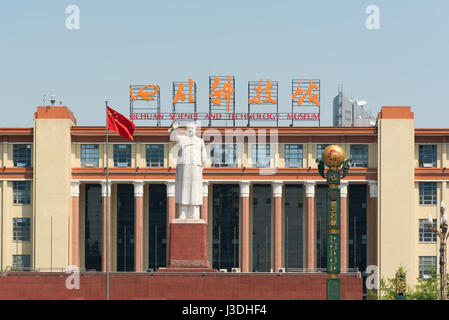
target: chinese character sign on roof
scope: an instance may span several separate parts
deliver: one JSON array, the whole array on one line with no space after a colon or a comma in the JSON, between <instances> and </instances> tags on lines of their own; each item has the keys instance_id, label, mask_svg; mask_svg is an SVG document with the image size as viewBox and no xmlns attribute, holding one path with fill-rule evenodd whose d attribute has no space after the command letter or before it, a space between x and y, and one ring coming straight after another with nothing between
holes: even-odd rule
<instances>
[{"instance_id":1,"label":"chinese character sign on roof","mask_svg":"<svg viewBox=\"0 0 449 320\"><path fill-rule=\"evenodd\" d=\"M234 76L227 75L229 76L209 76L209 108L225 106L228 113L235 110L235 81Z\"/></svg>"},{"instance_id":2,"label":"chinese character sign on roof","mask_svg":"<svg viewBox=\"0 0 449 320\"><path fill-rule=\"evenodd\" d=\"M248 105L259 104L257 105L266 104L278 104L278 81L272 81L268 80L264 81L261 79L258 81L248 81Z\"/></svg>"},{"instance_id":3,"label":"chinese character sign on roof","mask_svg":"<svg viewBox=\"0 0 449 320\"><path fill-rule=\"evenodd\" d=\"M292 106L313 106L320 107L320 80L314 79L292 79Z\"/></svg>"}]
</instances>

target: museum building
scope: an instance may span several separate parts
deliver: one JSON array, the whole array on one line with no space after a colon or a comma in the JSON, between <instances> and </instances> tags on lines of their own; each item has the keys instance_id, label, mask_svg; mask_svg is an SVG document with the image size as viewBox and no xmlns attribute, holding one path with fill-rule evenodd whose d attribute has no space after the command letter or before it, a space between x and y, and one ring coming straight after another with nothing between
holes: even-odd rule
<instances>
[{"instance_id":1,"label":"museum building","mask_svg":"<svg viewBox=\"0 0 449 320\"><path fill-rule=\"evenodd\" d=\"M203 173L201 218L207 222L208 256L210 267L225 272L326 272L327 242L327 183L318 172L316 160L327 145L339 144L352 161L348 175L341 181L341 269L343 273L356 270L364 272L369 265L378 266L381 277L392 277L400 264L408 269L407 280L413 285L417 277L427 275L437 264L439 239L424 226L430 214L439 225L440 201L449 202L449 129L419 129L414 127L414 116L409 107L382 107L375 127L257 127L255 120L250 127L204 127L200 129L210 157ZM0 270L9 267L26 270L60 272L71 264L87 271L104 271L106 263L106 193L110 189L110 271L123 272L144 272L167 267L169 258L170 222L177 217L175 194L176 154L166 126L136 126L132 143L114 133L109 134L109 154L106 156L106 130L104 126L77 126L74 114L65 106L37 107L33 128L0 128ZM108 158L109 184L106 183L106 162ZM224 140L208 139L208 135L222 136Z\"/></svg>"}]
</instances>

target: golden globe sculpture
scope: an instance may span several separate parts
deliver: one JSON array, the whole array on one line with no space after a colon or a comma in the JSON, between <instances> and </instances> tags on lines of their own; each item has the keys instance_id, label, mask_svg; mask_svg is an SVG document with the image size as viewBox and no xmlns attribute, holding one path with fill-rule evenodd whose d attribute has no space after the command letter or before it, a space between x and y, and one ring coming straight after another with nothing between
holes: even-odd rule
<instances>
[{"instance_id":1,"label":"golden globe sculpture","mask_svg":"<svg viewBox=\"0 0 449 320\"><path fill-rule=\"evenodd\" d=\"M324 150L322 154L322 159L325 165L329 167L331 170L335 170L345 162L345 158L346 158L343 148L337 145L328 145Z\"/></svg>"}]
</instances>

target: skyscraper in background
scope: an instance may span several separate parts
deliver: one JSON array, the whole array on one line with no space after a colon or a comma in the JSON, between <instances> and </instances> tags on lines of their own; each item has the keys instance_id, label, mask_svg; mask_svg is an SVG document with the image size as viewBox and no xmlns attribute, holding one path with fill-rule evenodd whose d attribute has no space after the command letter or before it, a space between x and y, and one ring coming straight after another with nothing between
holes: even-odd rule
<instances>
[{"instance_id":1,"label":"skyscraper in background","mask_svg":"<svg viewBox=\"0 0 449 320\"><path fill-rule=\"evenodd\" d=\"M350 99L343 95L343 86L339 84L338 91L338 95L334 97L333 104L333 125L339 127L343 127L374 126L376 121L363 107L366 103L365 101L354 101Z\"/></svg>"}]
</instances>

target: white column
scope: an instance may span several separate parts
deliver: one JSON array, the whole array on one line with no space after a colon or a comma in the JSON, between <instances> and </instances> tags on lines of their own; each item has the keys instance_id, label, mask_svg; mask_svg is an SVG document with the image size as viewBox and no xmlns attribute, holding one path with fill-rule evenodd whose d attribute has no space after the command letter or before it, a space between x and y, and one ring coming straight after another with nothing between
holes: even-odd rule
<instances>
[{"instance_id":1,"label":"white column","mask_svg":"<svg viewBox=\"0 0 449 320\"><path fill-rule=\"evenodd\" d=\"M315 181L305 181L305 191L307 206L307 247L306 251L307 253L307 257L306 264L308 269L313 269L315 265L315 212L314 214L315 208Z\"/></svg>"},{"instance_id":2,"label":"white column","mask_svg":"<svg viewBox=\"0 0 449 320\"><path fill-rule=\"evenodd\" d=\"M208 202L209 186L209 182L207 181L203 181L203 191L202 189L203 197L203 202L201 210L201 219L205 221L207 224L208 216Z\"/></svg>"},{"instance_id":3,"label":"white column","mask_svg":"<svg viewBox=\"0 0 449 320\"><path fill-rule=\"evenodd\" d=\"M71 222L71 234L72 232L71 238L72 242L71 249L71 264L79 267L79 207L80 182L81 181L72 181L71 184L72 211L71 214L72 219Z\"/></svg>"},{"instance_id":4,"label":"white column","mask_svg":"<svg viewBox=\"0 0 449 320\"><path fill-rule=\"evenodd\" d=\"M250 185L250 181L240 181L240 198L242 219L241 234L241 244L242 246L241 251L242 257L241 262L241 266L242 272L249 272L249 236L250 232L249 219L249 205Z\"/></svg>"},{"instance_id":5,"label":"white column","mask_svg":"<svg viewBox=\"0 0 449 320\"><path fill-rule=\"evenodd\" d=\"M283 185L282 181L273 181L272 186L272 192L274 203L274 249L274 271L277 273L282 266L282 189Z\"/></svg>"},{"instance_id":6,"label":"white column","mask_svg":"<svg viewBox=\"0 0 449 320\"><path fill-rule=\"evenodd\" d=\"M135 239L134 243L135 259L135 272L143 272L143 202L144 188L144 184L143 180L133 180L134 190L134 197L135 201L134 214L134 225Z\"/></svg>"}]
</instances>

